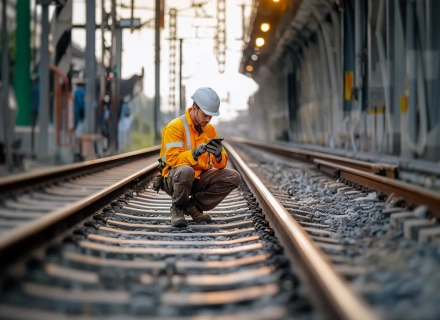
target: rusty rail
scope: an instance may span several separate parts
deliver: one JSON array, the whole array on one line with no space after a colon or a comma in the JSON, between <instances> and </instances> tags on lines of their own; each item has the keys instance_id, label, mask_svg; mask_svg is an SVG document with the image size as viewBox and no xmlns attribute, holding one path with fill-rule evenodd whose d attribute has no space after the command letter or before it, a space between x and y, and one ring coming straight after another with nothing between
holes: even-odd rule
<instances>
[{"instance_id":1,"label":"rusty rail","mask_svg":"<svg viewBox=\"0 0 440 320\"><path fill-rule=\"evenodd\" d=\"M298 160L310 163L313 163L315 159L328 161L337 164L345 166L359 170L394 179L398 179L398 167L393 165L382 163L374 163L352 159L333 155L319 152L310 151L302 149L278 145L257 141L234 137L228 137L228 140L238 143L242 143L259 148L263 150L290 157L293 157Z\"/></svg>"},{"instance_id":2,"label":"rusty rail","mask_svg":"<svg viewBox=\"0 0 440 320\"><path fill-rule=\"evenodd\" d=\"M0 182L0 195L14 192L21 189L23 190L35 187L34 185L50 183L58 179L67 179L73 175L84 174L97 169L102 169L111 166L119 165L128 161L133 161L148 156L152 155L160 151L160 145L148 148L110 157L73 164L65 165L40 171L24 173L10 176L2 179Z\"/></svg>"},{"instance_id":3,"label":"rusty rail","mask_svg":"<svg viewBox=\"0 0 440 320\"><path fill-rule=\"evenodd\" d=\"M6 267L15 260L21 257L26 253L60 234L70 228L83 219L91 212L95 211L119 196L136 183L151 175L157 167L157 163L152 158L152 164L120 181L103 189L97 193L56 210L36 220L31 221L11 231L0 240L0 270ZM8 194L19 193L43 185L49 184L59 181L113 167L126 163L147 158L159 153L159 145L149 148L111 157L49 169L41 171L15 175L0 181L0 196L5 198Z\"/></svg>"}]
</instances>

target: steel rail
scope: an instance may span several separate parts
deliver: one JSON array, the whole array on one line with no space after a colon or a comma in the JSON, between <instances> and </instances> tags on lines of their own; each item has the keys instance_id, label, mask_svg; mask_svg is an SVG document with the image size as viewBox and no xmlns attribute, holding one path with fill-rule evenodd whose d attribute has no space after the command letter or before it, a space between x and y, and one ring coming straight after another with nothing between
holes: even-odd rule
<instances>
[{"instance_id":1,"label":"steel rail","mask_svg":"<svg viewBox=\"0 0 440 320\"><path fill-rule=\"evenodd\" d=\"M398 175L398 167L393 165L382 163L374 163L352 159L329 154L301 149L297 148L277 145L258 141L235 137L228 137L228 140L238 143L243 143L252 146L274 153L291 157L293 156L296 160L312 163L316 159L328 161L366 172L373 173L377 175L385 176L390 178L397 179Z\"/></svg>"},{"instance_id":2,"label":"steel rail","mask_svg":"<svg viewBox=\"0 0 440 320\"><path fill-rule=\"evenodd\" d=\"M378 319L362 299L352 291L348 284L336 271L326 256L314 243L312 239L300 225L272 194L258 177L245 163L229 143L223 142L231 160L257 199L271 225L284 248L287 256L291 262L292 271L300 276L301 280L308 285L307 289L311 289L308 296L313 304L329 319Z\"/></svg>"},{"instance_id":3,"label":"steel rail","mask_svg":"<svg viewBox=\"0 0 440 320\"><path fill-rule=\"evenodd\" d=\"M155 162L146 167L115 183L85 198L68 205L21 226L17 227L0 239L0 270L8 266L26 253L44 244L49 240L54 238L89 216L123 194L135 184L151 176L157 168L157 163ZM156 152L157 147L147 149L130 154L135 157L142 156L151 152ZM54 170L49 170L48 176L52 178L56 177L63 173L62 167ZM86 165L95 167L106 163L105 159L94 161ZM45 176L43 171L39 176L34 178L33 182L37 181L42 182ZM128 158L123 155L114 157L110 160L112 162ZM70 172L80 172L77 165L69 166ZM15 184L19 184L21 180L17 179L17 181L11 181Z\"/></svg>"},{"instance_id":4,"label":"steel rail","mask_svg":"<svg viewBox=\"0 0 440 320\"><path fill-rule=\"evenodd\" d=\"M393 194L404 199L408 204L423 205L428 208L428 214L435 217L440 217L440 193L436 192L401 181L379 176L351 168L326 161L315 159L314 161L320 170L343 179L353 182L374 190L382 192L387 195Z\"/></svg>"},{"instance_id":5,"label":"steel rail","mask_svg":"<svg viewBox=\"0 0 440 320\"><path fill-rule=\"evenodd\" d=\"M61 166L54 168L19 174L0 179L0 194L11 193L21 189L27 189L38 184L47 183L61 179L68 179L75 175L88 173L94 170L112 167L125 163L149 156L159 152L160 148L160 145L144 149L105 158L67 165Z\"/></svg>"}]
</instances>

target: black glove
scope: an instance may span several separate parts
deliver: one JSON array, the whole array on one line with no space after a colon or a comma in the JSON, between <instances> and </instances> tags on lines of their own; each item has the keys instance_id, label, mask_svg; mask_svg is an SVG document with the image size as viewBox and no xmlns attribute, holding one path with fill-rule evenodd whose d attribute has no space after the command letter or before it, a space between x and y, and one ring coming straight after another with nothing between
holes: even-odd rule
<instances>
[{"instance_id":1,"label":"black glove","mask_svg":"<svg viewBox=\"0 0 440 320\"><path fill-rule=\"evenodd\" d=\"M152 189L158 193L162 188L163 180L163 176L161 175L157 175L152 181Z\"/></svg>"},{"instance_id":2,"label":"black glove","mask_svg":"<svg viewBox=\"0 0 440 320\"><path fill-rule=\"evenodd\" d=\"M207 151L207 145L205 144L201 144L197 146L197 147L192 150L192 154L195 161L198 161L198 157Z\"/></svg>"},{"instance_id":3,"label":"black glove","mask_svg":"<svg viewBox=\"0 0 440 320\"><path fill-rule=\"evenodd\" d=\"M221 157L222 147L223 149L221 141L217 140L213 140L215 141L211 141L207 146L207 152L211 153L212 154L217 158Z\"/></svg>"}]
</instances>

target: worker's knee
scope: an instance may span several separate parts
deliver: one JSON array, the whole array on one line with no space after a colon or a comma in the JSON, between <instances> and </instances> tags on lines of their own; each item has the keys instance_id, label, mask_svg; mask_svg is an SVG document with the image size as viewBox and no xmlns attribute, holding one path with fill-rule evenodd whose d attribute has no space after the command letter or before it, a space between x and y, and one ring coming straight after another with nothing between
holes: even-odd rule
<instances>
[{"instance_id":1,"label":"worker's knee","mask_svg":"<svg viewBox=\"0 0 440 320\"><path fill-rule=\"evenodd\" d=\"M224 173L226 175L227 179L234 187L238 187L241 181L241 177L239 173L235 170L231 169L223 169L228 171Z\"/></svg>"},{"instance_id":2,"label":"worker's knee","mask_svg":"<svg viewBox=\"0 0 440 320\"><path fill-rule=\"evenodd\" d=\"M188 183L192 183L194 180L194 170L192 167L188 166L180 166L172 170L177 170L175 171L173 179L175 183L185 184Z\"/></svg>"},{"instance_id":3,"label":"worker's knee","mask_svg":"<svg viewBox=\"0 0 440 320\"><path fill-rule=\"evenodd\" d=\"M240 185L241 181L241 177L239 173L237 171L233 170L233 184L238 187Z\"/></svg>"}]
</instances>

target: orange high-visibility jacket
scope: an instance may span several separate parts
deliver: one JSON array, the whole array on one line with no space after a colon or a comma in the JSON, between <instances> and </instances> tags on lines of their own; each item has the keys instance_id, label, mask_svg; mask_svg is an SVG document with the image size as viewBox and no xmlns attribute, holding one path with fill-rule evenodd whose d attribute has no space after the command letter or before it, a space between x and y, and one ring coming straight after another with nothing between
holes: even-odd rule
<instances>
[{"instance_id":1,"label":"orange high-visibility jacket","mask_svg":"<svg viewBox=\"0 0 440 320\"><path fill-rule=\"evenodd\" d=\"M195 128L190 116L188 108L185 114L171 121L162 131L162 139L160 157L166 162L166 166L162 172L163 177L168 177L169 167L174 168L185 165L192 166L195 172L195 178L199 179L202 171L207 170L213 167L217 169L222 169L226 167L228 160L228 156L225 149L222 150L222 158L219 164L216 162L215 157L211 154L205 153L198 157L198 161L195 161L192 155L192 149L203 143L207 143L213 138L218 137L214 127L210 123L201 129L204 131L199 135Z\"/></svg>"}]
</instances>

